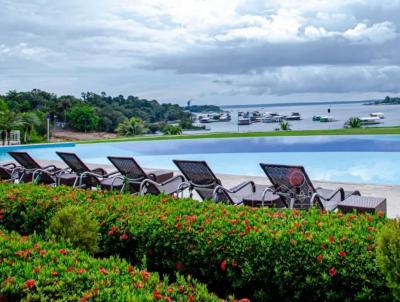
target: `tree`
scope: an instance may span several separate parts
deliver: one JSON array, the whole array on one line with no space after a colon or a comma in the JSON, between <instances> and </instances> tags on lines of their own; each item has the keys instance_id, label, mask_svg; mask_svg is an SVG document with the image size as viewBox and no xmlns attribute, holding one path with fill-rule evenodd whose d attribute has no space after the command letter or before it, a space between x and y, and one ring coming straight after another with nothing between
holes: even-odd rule
<instances>
[{"instance_id":1,"label":"tree","mask_svg":"<svg viewBox=\"0 0 400 302\"><path fill-rule=\"evenodd\" d=\"M133 136L143 134L145 131L145 127L144 123L141 119L134 117L132 117L132 118L128 120L128 119L118 125L117 130L117 131L120 135L127 136Z\"/></svg>"},{"instance_id":2,"label":"tree","mask_svg":"<svg viewBox=\"0 0 400 302\"><path fill-rule=\"evenodd\" d=\"M359 119L361 118L355 117L350 117L347 123L345 123L349 126L347 127L354 128L361 128L362 124L361 120Z\"/></svg>"},{"instance_id":3,"label":"tree","mask_svg":"<svg viewBox=\"0 0 400 302\"><path fill-rule=\"evenodd\" d=\"M19 128L23 126L23 123L20 114L7 110L5 111L1 111L0 114L0 129L1 129L6 131L6 140L10 145L10 136L11 130Z\"/></svg>"},{"instance_id":4,"label":"tree","mask_svg":"<svg viewBox=\"0 0 400 302\"><path fill-rule=\"evenodd\" d=\"M166 135L178 135L182 134L182 128L180 126L168 125L163 128L163 134Z\"/></svg>"},{"instance_id":5,"label":"tree","mask_svg":"<svg viewBox=\"0 0 400 302\"><path fill-rule=\"evenodd\" d=\"M31 140L30 139L30 138L32 131L35 127L39 127L41 123L38 116L33 112L26 112L21 115L22 127L22 128L24 132L24 143L26 143Z\"/></svg>"},{"instance_id":6,"label":"tree","mask_svg":"<svg viewBox=\"0 0 400 302\"><path fill-rule=\"evenodd\" d=\"M78 130L84 131L91 130L96 130L99 122L99 118L95 110L92 106L88 105L76 104L71 109L67 111L67 117L70 125L74 128Z\"/></svg>"},{"instance_id":7,"label":"tree","mask_svg":"<svg viewBox=\"0 0 400 302\"><path fill-rule=\"evenodd\" d=\"M290 125L286 120L285 122L284 120L280 122L280 129L283 131L287 131L292 129L290 129Z\"/></svg>"}]
</instances>

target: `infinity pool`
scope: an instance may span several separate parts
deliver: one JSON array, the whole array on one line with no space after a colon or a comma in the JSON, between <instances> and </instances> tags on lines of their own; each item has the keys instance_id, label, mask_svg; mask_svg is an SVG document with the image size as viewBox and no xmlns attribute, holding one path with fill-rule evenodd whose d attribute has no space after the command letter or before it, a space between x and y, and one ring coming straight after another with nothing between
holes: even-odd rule
<instances>
[{"instance_id":1,"label":"infinity pool","mask_svg":"<svg viewBox=\"0 0 400 302\"><path fill-rule=\"evenodd\" d=\"M295 137L276 137L213 139L176 140L83 144L79 144L74 147L40 148L26 150L34 157L40 159L58 159L55 151L60 150L78 153L81 158L88 162L109 164L106 156L110 155L119 156L134 156L144 167L155 168L176 169L171 159L183 159L206 160L215 172L244 175L264 175L259 166L259 162L286 164L304 165L312 179L328 181L392 184L400 184L400 135L381 135L379 136L317 136ZM5 160L9 159L8 155L0 150L0 159Z\"/></svg>"}]
</instances>

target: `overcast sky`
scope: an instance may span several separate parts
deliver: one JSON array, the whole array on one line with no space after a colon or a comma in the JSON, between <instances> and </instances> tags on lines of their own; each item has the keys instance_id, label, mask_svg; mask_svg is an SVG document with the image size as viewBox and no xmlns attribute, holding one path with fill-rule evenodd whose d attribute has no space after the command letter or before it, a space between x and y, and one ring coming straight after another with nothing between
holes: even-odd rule
<instances>
[{"instance_id":1,"label":"overcast sky","mask_svg":"<svg viewBox=\"0 0 400 302\"><path fill-rule=\"evenodd\" d=\"M182 103L191 98L195 104L241 104L296 101L324 101L380 98L386 95L400 95L400 0L140 0L0 0L0 94L12 89L25 90L37 88L61 94L71 94L79 96L82 91L106 92L111 95L122 94Z\"/></svg>"}]
</instances>

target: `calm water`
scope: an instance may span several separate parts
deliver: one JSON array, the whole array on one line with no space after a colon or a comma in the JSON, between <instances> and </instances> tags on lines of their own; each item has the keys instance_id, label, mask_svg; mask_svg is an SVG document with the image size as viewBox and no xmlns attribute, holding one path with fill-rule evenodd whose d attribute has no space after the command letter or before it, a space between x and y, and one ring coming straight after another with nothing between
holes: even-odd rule
<instances>
[{"instance_id":1,"label":"calm water","mask_svg":"<svg viewBox=\"0 0 400 302\"><path fill-rule=\"evenodd\" d=\"M75 152L84 160L91 163L109 163L105 156L134 156L144 167L155 168L176 169L171 159L183 159L206 160L215 172L246 175L264 175L259 166L259 162L304 165L312 178L318 180L348 182L377 183L386 184L400 184L400 135L384 135L382 136L324 136L302 137L275 137L219 139L181 140L139 142L104 143L100 144L77 145L73 147L33 149L27 150L34 158L43 159L58 159L55 153L56 150ZM0 154L0 160L9 159L8 154Z\"/></svg>"},{"instance_id":2,"label":"calm water","mask_svg":"<svg viewBox=\"0 0 400 302\"><path fill-rule=\"evenodd\" d=\"M237 127L237 112L241 111L245 112L249 111L272 112L277 112L283 115L289 115L293 112L299 112L302 116L302 121L290 121L291 129L296 130L325 129L334 129L343 128L344 123L351 117L355 116L360 117L367 117L370 113L377 112L381 112L385 114L385 119L382 120L383 124L374 126L396 126L400 125L400 105L376 105L367 106L360 104L334 104L330 106L331 112L330 114L327 113L328 105L299 106L265 107L266 108L259 107L226 109L231 112L232 119L230 122L210 123L205 125L213 132L239 132L266 131L271 131L280 126L278 123L256 123L246 126ZM330 115L335 117L336 122L324 123L312 121L312 117L316 115Z\"/></svg>"}]
</instances>

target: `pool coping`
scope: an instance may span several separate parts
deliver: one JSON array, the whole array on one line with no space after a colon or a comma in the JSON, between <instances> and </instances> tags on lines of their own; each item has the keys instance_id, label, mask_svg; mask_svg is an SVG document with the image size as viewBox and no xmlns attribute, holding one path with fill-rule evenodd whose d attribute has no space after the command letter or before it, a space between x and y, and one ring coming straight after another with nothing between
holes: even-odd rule
<instances>
[{"instance_id":1,"label":"pool coping","mask_svg":"<svg viewBox=\"0 0 400 302\"><path fill-rule=\"evenodd\" d=\"M66 142L64 143L56 143L36 144L18 145L14 145L0 146L0 152L3 151L13 151L21 149L31 149L44 148L63 147L75 147L77 143L73 142Z\"/></svg>"}]
</instances>

